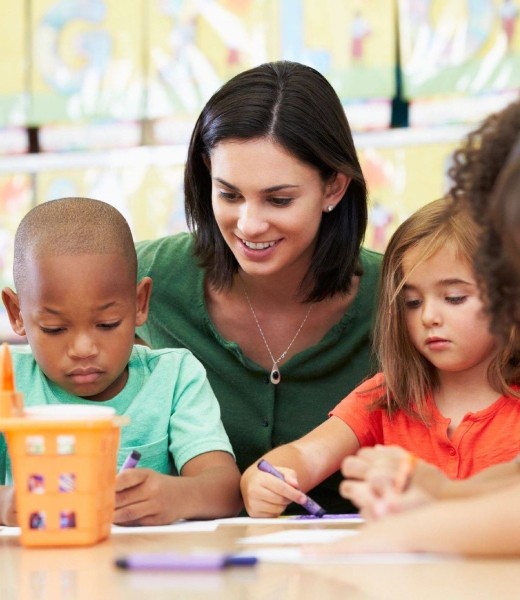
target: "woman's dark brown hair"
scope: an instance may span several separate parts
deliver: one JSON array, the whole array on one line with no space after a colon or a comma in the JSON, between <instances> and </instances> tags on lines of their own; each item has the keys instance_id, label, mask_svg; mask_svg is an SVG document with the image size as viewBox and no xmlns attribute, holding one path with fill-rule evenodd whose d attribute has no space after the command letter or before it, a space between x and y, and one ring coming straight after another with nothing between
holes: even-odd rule
<instances>
[{"instance_id":1,"label":"woman's dark brown hair","mask_svg":"<svg viewBox=\"0 0 520 600\"><path fill-rule=\"evenodd\" d=\"M211 151L219 143L229 139L247 140L267 138L279 145L299 160L316 168L325 182L340 171L352 179L342 199L332 212L323 214L318 239L311 266L301 286L308 301L317 301L341 292L349 292L353 275L360 273L359 254L367 223L367 190L346 116L338 96L328 81L315 69L298 63L281 61L261 65L237 75L220 88L207 103L197 121L191 139L185 171L185 206L188 225L195 234L195 252L211 284L218 289L230 286L238 265L220 232L214 217L211 202L211 176L209 168Z\"/></svg>"}]
</instances>

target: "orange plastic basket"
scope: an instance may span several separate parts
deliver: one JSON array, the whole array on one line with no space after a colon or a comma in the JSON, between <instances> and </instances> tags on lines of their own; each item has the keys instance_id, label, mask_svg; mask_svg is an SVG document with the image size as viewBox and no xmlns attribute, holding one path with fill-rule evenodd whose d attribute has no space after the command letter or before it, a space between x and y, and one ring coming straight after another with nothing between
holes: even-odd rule
<instances>
[{"instance_id":1,"label":"orange plastic basket","mask_svg":"<svg viewBox=\"0 0 520 600\"><path fill-rule=\"evenodd\" d=\"M69 405L47 405L26 411L26 416L0 419L0 428L5 434L12 466L18 521L21 528L21 543L26 546L66 546L95 544L109 536L114 507L117 451L122 418L97 412L105 407Z\"/></svg>"}]
</instances>

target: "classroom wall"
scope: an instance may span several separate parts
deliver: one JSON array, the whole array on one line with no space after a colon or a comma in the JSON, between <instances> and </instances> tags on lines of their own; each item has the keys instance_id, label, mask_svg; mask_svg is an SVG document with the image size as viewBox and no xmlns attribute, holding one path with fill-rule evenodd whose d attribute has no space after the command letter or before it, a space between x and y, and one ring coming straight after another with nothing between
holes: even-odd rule
<instances>
[{"instance_id":1,"label":"classroom wall","mask_svg":"<svg viewBox=\"0 0 520 600\"><path fill-rule=\"evenodd\" d=\"M19 2L0 0L1 14L10 16L0 21L0 207L0 286L11 284L12 238L19 220L34 204L62 196L83 195L110 201L127 217L136 239L153 238L185 229L182 195L182 172L190 131L203 104L220 85L236 73L267 60L290 59L313 65L330 80L342 101L353 130L370 193L370 216L365 245L382 251L396 226L419 206L444 194L448 185L446 174L454 147L473 124L517 97L520 84L520 36L517 30L520 0L287 0L30 0ZM0 340L10 334L5 315L0 309Z\"/></svg>"}]
</instances>

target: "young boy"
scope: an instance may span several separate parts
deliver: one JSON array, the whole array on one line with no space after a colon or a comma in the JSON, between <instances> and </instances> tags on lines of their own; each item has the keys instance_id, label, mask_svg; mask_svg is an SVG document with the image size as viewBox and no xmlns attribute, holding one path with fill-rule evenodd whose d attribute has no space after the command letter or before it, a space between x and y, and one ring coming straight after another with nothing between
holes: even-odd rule
<instances>
[{"instance_id":1,"label":"young boy","mask_svg":"<svg viewBox=\"0 0 520 600\"><path fill-rule=\"evenodd\" d=\"M13 362L18 390L24 394L25 405L100 402L131 418L130 423L122 428L118 462L119 466L131 450L138 450L142 456L138 468L123 470L117 477L114 523L130 525L155 525L169 523L181 518L214 518L234 515L240 510L239 477L231 446L220 419L219 405L206 378L205 370L189 351L182 349L152 350L144 346L133 346L135 328L146 321L152 282L147 276L136 285L137 261L131 231L119 211L104 202L83 198L65 198L47 202L32 209L21 222L15 235L14 280L16 292L6 287L1 293L13 330L19 335L26 336L30 347L12 347ZM16 525L12 487L0 486L0 523ZM0 441L0 482L9 483L11 479L4 437Z\"/></svg>"}]
</instances>

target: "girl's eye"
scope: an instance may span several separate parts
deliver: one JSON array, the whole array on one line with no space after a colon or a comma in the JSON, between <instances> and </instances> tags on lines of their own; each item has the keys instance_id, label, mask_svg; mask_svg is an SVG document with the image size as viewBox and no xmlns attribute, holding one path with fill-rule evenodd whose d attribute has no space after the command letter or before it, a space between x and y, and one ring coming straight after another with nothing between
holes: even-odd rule
<instances>
[{"instance_id":1,"label":"girl's eye","mask_svg":"<svg viewBox=\"0 0 520 600\"><path fill-rule=\"evenodd\" d=\"M461 304L466 301L467 297L468 296L453 296L449 297L446 297L446 300L448 303L458 305L456 304Z\"/></svg>"},{"instance_id":2,"label":"girl's eye","mask_svg":"<svg viewBox=\"0 0 520 600\"><path fill-rule=\"evenodd\" d=\"M421 304L421 300L417 299L408 299L410 300L405 300L405 307L408 309L414 309L419 308Z\"/></svg>"},{"instance_id":3,"label":"girl's eye","mask_svg":"<svg viewBox=\"0 0 520 600\"><path fill-rule=\"evenodd\" d=\"M60 333L66 329L62 327L48 327L40 326L40 330L45 334L51 335L55 335Z\"/></svg>"},{"instance_id":4,"label":"girl's eye","mask_svg":"<svg viewBox=\"0 0 520 600\"><path fill-rule=\"evenodd\" d=\"M117 328L120 325L121 321L116 321L118 322L108 323L102 323L97 326L101 329L108 330L109 330Z\"/></svg>"}]
</instances>

